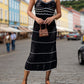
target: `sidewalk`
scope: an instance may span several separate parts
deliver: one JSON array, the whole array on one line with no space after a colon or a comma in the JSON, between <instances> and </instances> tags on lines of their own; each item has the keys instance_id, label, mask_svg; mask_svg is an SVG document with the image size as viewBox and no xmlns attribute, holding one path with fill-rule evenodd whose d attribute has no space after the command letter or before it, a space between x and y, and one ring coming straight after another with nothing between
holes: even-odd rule
<instances>
[{"instance_id":1,"label":"sidewalk","mask_svg":"<svg viewBox=\"0 0 84 84\"><path fill-rule=\"evenodd\" d=\"M8 54L6 50L6 44L2 43L0 43L0 55ZM21 40L16 40L16 44L15 42L16 46L17 49L17 45L22 41L29 40L31 39L23 39ZM11 44L10 46L10 51L11 49ZM10 53L12 53L11 50Z\"/></svg>"},{"instance_id":2,"label":"sidewalk","mask_svg":"<svg viewBox=\"0 0 84 84\"><path fill-rule=\"evenodd\" d=\"M61 40L57 40L57 53L58 63L57 68L52 70L52 72L50 76L50 84L83 84L84 82L84 67L79 65L78 62L77 52L78 48L81 44L80 45L80 41L75 41L71 42L73 41ZM23 78L24 72L24 66L27 59L28 58L31 44L31 40L27 39L28 40L20 40L16 41L16 50L14 52L10 52L9 54L6 53L4 49L5 49L5 45L1 44L0 47L0 51L2 55L0 55L0 84L21 84ZM45 84L45 76L46 72L38 71L40 72L36 71L31 71L28 79L28 84ZM3 53L1 52L2 50L3 52Z\"/></svg>"},{"instance_id":3,"label":"sidewalk","mask_svg":"<svg viewBox=\"0 0 84 84\"><path fill-rule=\"evenodd\" d=\"M7 54L6 47L7 46L3 43L0 43L0 55ZM16 47L17 45L20 41L25 41L25 39L21 39L23 40L16 40ZM67 40L65 39L57 39L56 41ZM28 39L26 40L30 40L32 39ZM11 45L10 48L11 50ZM11 52L10 51L10 53L11 53Z\"/></svg>"},{"instance_id":4,"label":"sidewalk","mask_svg":"<svg viewBox=\"0 0 84 84\"><path fill-rule=\"evenodd\" d=\"M1 43L0 44L0 55L4 54L5 52L6 54L6 45Z\"/></svg>"}]
</instances>

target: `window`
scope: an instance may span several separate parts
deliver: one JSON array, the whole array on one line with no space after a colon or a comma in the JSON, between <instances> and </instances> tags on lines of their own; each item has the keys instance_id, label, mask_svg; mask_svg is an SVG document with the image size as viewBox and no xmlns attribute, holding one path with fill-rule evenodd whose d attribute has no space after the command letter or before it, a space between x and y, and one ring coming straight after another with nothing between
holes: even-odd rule
<instances>
[{"instance_id":1,"label":"window","mask_svg":"<svg viewBox=\"0 0 84 84\"><path fill-rule=\"evenodd\" d=\"M17 18L16 12L15 15L15 22Z\"/></svg>"},{"instance_id":2,"label":"window","mask_svg":"<svg viewBox=\"0 0 84 84\"><path fill-rule=\"evenodd\" d=\"M9 4L10 2L10 6L12 9L13 3L12 5L12 0L10 0Z\"/></svg>"},{"instance_id":3,"label":"window","mask_svg":"<svg viewBox=\"0 0 84 84\"><path fill-rule=\"evenodd\" d=\"M21 14L21 23L23 23L23 16Z\"/></svg>"},{"instance_id":4,"label":"window","mask_svg":"<svg viewBox=\"0 0 84 84\"><path fill-rule=\"evenodd\" d=\"M16 8L16 2L14 4L15 6L15 10Z\"/></svg>"},{"instance_id":5,"label":"window","mask_svg":"<svg viewBox=\"0 0 84 84\"><path fill-rule=\"evenodd\" d=\"M19 13L18 14L18 23L20 19Z\"/></svg>"},{"instance_id":6,"label":"window","mask_svg":"<svg viewBox=\"0 0 84 84\"><path fill-rule=\"evenodd\" d=\"M0 7L0 19L3 19L3 11Z\"/></svg>"},{"instance_id":7,"label":"window","mask_svg":"<svg viewBox=\"0 0 84 84\"><path fill-rule=\"evenodd\" d=\"M17 22L19 22L19 14L17 14Z\"/></svg>"},{"instance_id":8,"label":"window","mask_svg":"<svg viewBox=\"0 0 84 84\"><path fill-rule=\"evenodd\" d=\"M23 13L25 9L24 7L24 3L23 5Z\"/></svg>"},{"instance_id":9,"label":"window","mask_svg":"<svg viewBox=\"0 0 84 84\"><path fill-rule=\"evenodd\" d=\"M21 22L21 14L20 16L20 24Z\"/></svg>"},{"instance_id":10,"label":"window","mask_svg":"<svg viewBox=\"0 0 84 84\"><path fill-rule=\"evenodd\" d=\"M27 6L25 9L25 13L27 13Z\"/></svg>"},{"instance_id":11,"label":"window","mask_svg":"<svg viewBox=\"0 0 84 84\"><path fill-rule=\"evenodd\" d=\"M9 19L11 22L11 10L9 13Z\"/></svg>"},{"instance_id":12,"label":"window","mask_svg":"<svg viewBox=\"0 0 84 84\"><path fill-rule=\"evenodd\" d=\"M16 12L16 23L18 18L17 14Z\"/></svg>"},{"instance_id":13,"label":"window","mask_svg":"<svg viewBox=\"0 0 84 84\"><path fill-rule=\"evenodd\" d=\"M14 8L14 0L12 0L11 4L12 2L12 8Z\"/></svg>"},{"instance_id":14,"label":"window","mask_svg":"<svg viewBox=\"0 0 84 84\"><path fill-rule=\"evenodd\" d=\"M17 2L15 2L15 9L17 9Z\"/></svg>"},{"instance_id":15,"label":"window","mask_svg":"<svg viewBox=\"0 0 84 84\"><path fill-rule=\"evenodd\" d=\"M25 24L27 24L27 17L25 15Z\"/></svg>"},{"instance_id":16,"label":"window","mask_svg":"<svg viewBox=\"0 0 84 84\"><path fill-rule=\"evenodd\" d=\"M8 17L8 13L6 9L5 11L5 20L9 19L8 18L7 15Z\"/></svg>"},{"instance_id":17,"label":"window","mask_svg":"<svg viewBox=\"0 0 84 84\"><path fill-rule=\"evenodd\" d=\"M26 19L24 15L24 23L24 25L26 20L25 19Z\"/></svg>"},{"instance_id":18,"label":"window","mask_svg":"<svg viewBox=\"0 0 84 84\"><path fill-rule=\"evenodd\" d=\"M22 5L22 12L24 10L23 3Z\"/></svg>"},{"instance_id":19,"label":"window","mask_svg":"<svg viewBox=\"0 0 84 84\"><path fill-rule=\"evenodd\" d=\"M18 18L17 14L18 15L16 12L16 23L18 19Z\"/></svg>"},{"instance_id":20,"label":"window","mask_svg":"<svg viewBox=\"0 0 84 84\"><path fill-rule=\"evenodd\" d=\"M20 3L20 9L22 12L22 3Z\"/></svg>"},{"instance_id":21,"label":"window","mask_svg":"<svg viewBox=\"0 0 84 84\"><path fill-rule=\"evenodd\" d=\"M20 23L22 23L22 15L20 15Z\"/></svg>"},{"instance_id":22,"label":"window","mask_svg":"<svg viewBox=\"0 0 84 84\"><path fill-rule=\"evenodd\" d=\"M8 5L8 4L7 0L5 0L5 4Z\"/></svg>"},{"instance_id":23,"label":"window","mask_svg":"<svg viewBox=\"0 0 84 84\"><path fill-rule=\"evenodd\" d=\"M12 12L12 21L14 21L14 12Z\"/></svg>"},{"instance_id":24,"label":"window","mask_svg":"<svg viewBox=\"0 0 84 84\"><path fill-rule=\"evenodd\" d=\"M22 17L22 24L23 22L23 15Z\"/></svg>"},{"instance_id":25,"label":"window","mask_svg":"<svg viewBox=\"0 0 84 84\"><path fill-rule=\"evenodd\" d=\"M0 0L1 4L3 1L4 0Z\"/></svg>"},{"instance_id":26,"label":"window","mask_svg":"<svg viewBox=\"0 0 84 84\"><path fill-rule=\"evenodd\" d=\"M9 0L9 5L11 8L11 1L13 0Z\"/></svg>"},{"instance_id":27,"label":"window","mask_svg":"<svg viewBox=\"0 0 84 84\"><path fill-rule=\"evenodd\" d=\"M17 2L17 9L19 9L19 4Z\"/></svg>"}]
</instances>

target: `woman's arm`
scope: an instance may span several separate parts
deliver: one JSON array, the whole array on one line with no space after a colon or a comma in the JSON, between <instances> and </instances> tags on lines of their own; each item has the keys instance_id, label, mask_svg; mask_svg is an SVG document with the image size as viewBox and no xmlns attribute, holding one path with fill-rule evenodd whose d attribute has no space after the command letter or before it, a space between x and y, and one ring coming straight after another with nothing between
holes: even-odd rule
<instances>
[{"instance_id":1,"label":"woman's arm","mask_svg":"<svg viewBox=\"0 0 84 84\"><path fill-rule=\"evenodd\" d=\"M62 16L61 11L60 0L55 0L56 2L56 6L57 14L51 17L53 17L53 19L58 19Z\"/></svg>"},{"instance_id":2,"label":"woman's arm","mask_svg":"<svg viewBox=\"0 0 84 84\"><path fill-rule=\"evenodd\" d=\"M27 14L37 22L38 24L42 24L43 23L43 19L39 18L32 13L32 9L35 3L35 0L30 0L29 2L28 11L27 9Z\"/></svg>"},{"instance_id":3,"label":"woman's arm","mask_svg":"<svg viewBox=\"0 0 84 84\"><path fill-rule=\"evenodd\" d=\"M48 26L54 19L59 19L61 16L61 11L60 0L55 0L56 2L56 6L57 14L47 18L44 22L46 25L48 22Z\"/></svg>"}]
</instances>

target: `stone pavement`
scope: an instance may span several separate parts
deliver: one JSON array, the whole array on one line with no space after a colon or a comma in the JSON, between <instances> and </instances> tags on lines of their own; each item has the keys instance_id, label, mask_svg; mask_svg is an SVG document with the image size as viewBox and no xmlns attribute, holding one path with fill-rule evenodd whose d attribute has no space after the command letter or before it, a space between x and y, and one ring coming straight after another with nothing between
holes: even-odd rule
<instances>
[{"instance_id":1,"label":"stone pavement","mask_svg":"<svg viewBox=\"0 0 84 84\"><path fill-rule=\"evenodd\" d=\"M73 41L61 40L57 40L57 50L58 64L57 69L52 69L52 72L50 76L50 84L84 84L84 66L78 64L77 51L80 46L82 46L81 43L81 41ZM19 40L21 41L16 41L16 51L12 52L11 51L8 55L4 49L5 45L1 44L0 45L0 84L21 84L24 73L24 65L29 53L31 44L31 40ZM28 84L45 84L45 76L46 72L40 71L31 71L28 78ZM2 50L3 52L3 53L1 52Z\"/></svg>"}]
</instances>

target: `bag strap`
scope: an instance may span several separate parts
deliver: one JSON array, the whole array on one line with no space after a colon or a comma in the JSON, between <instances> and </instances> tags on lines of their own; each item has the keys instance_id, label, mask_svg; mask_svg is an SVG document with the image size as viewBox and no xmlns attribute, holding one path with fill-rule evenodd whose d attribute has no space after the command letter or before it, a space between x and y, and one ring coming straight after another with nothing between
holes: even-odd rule
<instances>
[{"instance_id":1,"label":"bag strap","mask_svg":"<svg viewBox=\"0 0 84 84\"><path fill-rule=\"evenodd\" d=\"M47 28L47 24L45 24L45 28Z\"/></svg>"},{"instance_id":2,"label":"bag strap","mask_svg":"<svg viewBox=\"0 0 84 84\"><path fill-rule=\"evenodd\" d=\"M47 28L47 24L45 24L45 28ZM41 29L41 23L40 25L40 31Z\"/></svg>"},{"instance_id":3,"label":"bag strap","mask_svg":"<svg viewBox=\"0 0 84 84\"><path fill-rule=\"evenodd\" d=\"M41 23L40 25L40 31L41 29Z\"/></svg>"}]
</instances>

